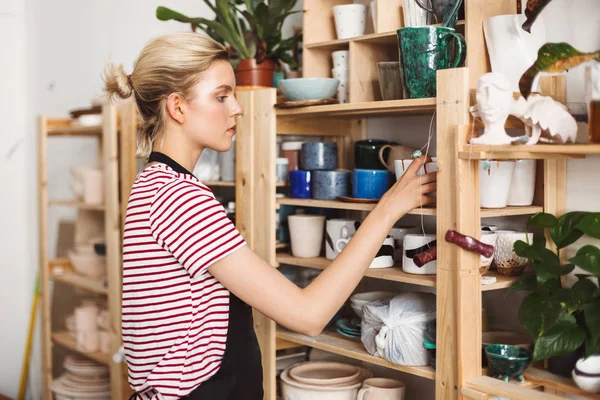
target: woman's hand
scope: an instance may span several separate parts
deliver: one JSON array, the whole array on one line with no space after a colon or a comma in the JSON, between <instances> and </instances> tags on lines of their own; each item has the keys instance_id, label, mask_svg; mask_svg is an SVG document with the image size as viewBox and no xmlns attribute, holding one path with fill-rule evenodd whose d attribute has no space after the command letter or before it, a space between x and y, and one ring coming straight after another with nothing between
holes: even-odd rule
<instances>
[{"instance_id":1,"label":"woman's hand","mask_svg":"<svg viewBox=\"0 0 600 400\"><path fill-rule=\"evenodd\" d=\"M376 208L380 209L386 215L392 218L394 222L401 218L413 209L423 206L431 205L436 203L436 197L427 196L427 194L436 192L437 185L436 180L437 176L436 172L426 174L421 176L417 176L418 171L426 162L431 162L431 158L426 156L422 156L413 161L405 173L385 194L380 200Z\"/></svg>"}]
</instances>

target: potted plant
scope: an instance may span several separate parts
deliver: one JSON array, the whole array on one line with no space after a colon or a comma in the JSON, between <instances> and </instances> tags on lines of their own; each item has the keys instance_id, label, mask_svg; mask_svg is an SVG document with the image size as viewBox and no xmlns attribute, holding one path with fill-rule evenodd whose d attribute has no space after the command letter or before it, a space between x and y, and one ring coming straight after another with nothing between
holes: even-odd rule
<instances>
[{"instance_id":1,"label":"potted plant","mask_svg":"<svg viewBox=\"0 0 600 400\"><path fill-rule=\"evenodd\" d=\"M520 305L519 316L520 321L534 340L533 360L545 360L575 352L585 350L586 357L600 352L600 291L598 286L600 277L600 249L593 245L583 245L565 265L561 261L561 252L565 247L577 242L584 234L600 240L600 213L582 212L569 212L558 218L548 213L540 213L530 216L527 227L548 228L555 250L547 249L545 236L535 237L532 244L517 240L513 248L518 255L528 259L533 263L534 274L523 276L512 284L509 292L524 291L529 293ZM576 265L584 270L587 274L576 274L578 280L571 288L563 287L561 278L574 270ZM576 358L571 366L564 365L569 375L573 368Z\"/></svg>"},{"instance_id":2,"label":"potted plant","mask_svg":"<svg viewBox=\"0 0 600 400\"><path fill-rule=\"evenodd\" d=\"M295 0L214 0L214 4L209 0L203 0L215 14L215 19L211 20L200 17L189 17L168 8L159 6L156 11L157 18L163 21L174 20L191 25L193 30L200 29L214 39L227 46L231 52L232 65L235 67L237 86L273 86L273 72L279 62L287 63L291 68L295 68L297 62L290 53L302 38L302 33L297 33L287 39L282 39L282 29L283 23L287 17L297 12L292 10L298 1Z\"/></svg>"}]
</instances>

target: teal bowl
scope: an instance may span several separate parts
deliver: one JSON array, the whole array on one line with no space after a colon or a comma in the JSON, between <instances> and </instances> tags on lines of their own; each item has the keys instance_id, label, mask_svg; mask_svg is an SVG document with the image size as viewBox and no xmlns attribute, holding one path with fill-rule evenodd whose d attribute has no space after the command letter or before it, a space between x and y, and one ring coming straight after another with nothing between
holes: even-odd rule
<instances>
[{"instance_id":1,"label":"teal bowl","mask_svg":"<svg viewBox=\"0 0 600 400\"><path fill-rule=\"evenodd\" d=\"M485 348L486 357L490 366L494 372L495 377L502 379L507 382L513 377L522 382L524 381L522 374L529 365L532 358L532 353L528 350L522 347L512 345L492 344Z\"/></svg>"},{"instance_id":2,"label":"teal bowl","mask_svg":"<svg viewBox=\"0 0 600 400\"><path fill-rule=\"evenodd\" d=\"M284 79L279 81L279 86L286 98L290 101L321 100L322 99L335 98L340 81L334 78L294 78L292 79Z\"/></svg>"}]
</instances>

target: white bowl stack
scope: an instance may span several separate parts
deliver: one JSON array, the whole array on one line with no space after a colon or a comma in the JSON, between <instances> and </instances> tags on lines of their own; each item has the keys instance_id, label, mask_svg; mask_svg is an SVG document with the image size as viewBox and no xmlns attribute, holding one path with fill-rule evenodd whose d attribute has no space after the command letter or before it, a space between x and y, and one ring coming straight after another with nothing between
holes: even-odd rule
<instances>
[{"instance_id":1,"label":"white bowl stack","mask_svg":"<svg viewBox=\"0 0 600 400\"><path fill-rule=\"evenodd\" d=\"M110 400L110 389L109 372L108 367L103 366L85 358L74 355L68 355L65 360L63 365L66 371L63 375L51 383L51 389L54 393L56 400Z\"/></svg>"},{"instance_id":2,"label":"white bowl stack","mask_svg":"<svg viewBox=\"0 0 600 400\"><path fill-rule=\"evenodd\" d=\"M341 82L338 87L337 98L340 103L349 103L349 50L341 50L332 52L333 65L332 72L332 77L337 79Z\"/></svg>"}]
</instances>

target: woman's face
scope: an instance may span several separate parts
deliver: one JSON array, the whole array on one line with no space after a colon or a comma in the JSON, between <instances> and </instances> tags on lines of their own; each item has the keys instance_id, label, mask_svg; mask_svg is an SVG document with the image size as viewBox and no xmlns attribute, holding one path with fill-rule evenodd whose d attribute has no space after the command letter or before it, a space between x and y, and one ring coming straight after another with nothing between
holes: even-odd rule
<instances>
[{"instance_id":1,"label":"woman's face","mask_svg":"<svg viewBox=\"0 0 600 400\"><path fill-rule=\"evenodd\" d=\"M182 127L185 135L203 148L208 148L218 151L227 151L231 146L236 127L236 117L242 114L243 110L234 95L235 85L235 76L229 61L218 61L213 64L204 74L193 90L194 98L185 104L185 119Z\"/></svg>"}]
</instances>

